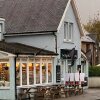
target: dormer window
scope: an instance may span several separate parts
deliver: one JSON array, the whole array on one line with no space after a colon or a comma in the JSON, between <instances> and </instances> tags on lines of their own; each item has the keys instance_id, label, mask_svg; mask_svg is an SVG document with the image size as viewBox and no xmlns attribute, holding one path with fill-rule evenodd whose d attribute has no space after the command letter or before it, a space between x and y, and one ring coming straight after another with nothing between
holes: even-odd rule
<instances>
[{"instance_id":1,"label":"dormer window","mask_svg":"<svg viewBox=\"0 0 100 100\"><path fill-rule=\"evenodd\" d=\"M1 18L0 19L0 40L1 42L4 38L3 37L4 32L5 34L4 22L5 24L5 19Z\"/></svg>"},{"instance_id":2,"label":"dormer window","mask_svg":"<svg viewBox=\"0 0 100 100\"><path fill-rule=\"evenodd\" d=\"M0 34L2 31L2 24L0 24Z\"/></svg>"},{"instance_id":3,"label":"dormer window","mask_svg":"<svg viewBox=\"0 0 100 100\"><path fill-rule=\"evenodd\" d=\"M72 42L73 40L72 41L73 37L73 23L69 22L64 22L64 42Z\"/></svg>"}]
</instances>

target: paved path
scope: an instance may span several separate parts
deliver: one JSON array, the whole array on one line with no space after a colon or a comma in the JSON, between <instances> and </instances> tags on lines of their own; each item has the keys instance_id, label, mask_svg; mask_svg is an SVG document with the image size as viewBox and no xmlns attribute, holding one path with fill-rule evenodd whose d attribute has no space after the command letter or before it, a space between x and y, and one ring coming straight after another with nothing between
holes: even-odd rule
<instances>
[{"instance_id":1,"label":"paved path","mask_svg":"<svg viewBox=\"0 0 100 100\"><path fill-rule=\"evenodd\" d=\"M81 95L73 96L65 98L57 99L58 100L100 100L100 89L88 89L83 91L85 92Z\"/></svg>"}]
</instances>

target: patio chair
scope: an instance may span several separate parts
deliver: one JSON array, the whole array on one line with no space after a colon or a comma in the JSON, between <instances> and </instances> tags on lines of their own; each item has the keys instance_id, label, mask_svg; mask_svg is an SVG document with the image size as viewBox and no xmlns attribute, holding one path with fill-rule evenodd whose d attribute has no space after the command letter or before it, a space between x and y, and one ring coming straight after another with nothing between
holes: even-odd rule
<instances>
[{"instance_id":1,"label":"patio chair","mask_svg":"<svg viewBox=\"0 0 100 100\"><path fill-rule=\"evenodd\" d=\"M85 75L85 73L80 73L80 94L84 93L83 92L83 86L85 79L84 81Z\"/></svg>"},{"instance_id":2,"label":"patio chair","mask_svg":"<svg viewBox=\"0 0 100 100\"><path fill-rule=\"evenodd\" d=\"M70 84L69 80L70 78L69 73L66 73L65 76L65 85L66 97L70 96L69 95L69 89L70 85L69 87Z\"/></svg>"},{"instance_id":3,"label":"patio chair","mask_svg":"<svg viewBox=\"0 0 100 100\"><path fill-rule=\"evenodd\" d=\"M44 100L53 100L54 98L54 96L51 89L53 88L49 87L46 87L46 92L44 94Z\"/></svg>"},{"instance_id":4,"label":"patio chair","mask_svg":"<svg viewBox=\"0 0 100 100\"><path fill-rule=\"evenodd\" d=\"M70 73L69 76L70 79L69 84L69 95L70 97L73 93L75 96L75 82L74 77L74 73Z\"/></svg>"},{"instance_id":5,"label":"patio chair","mask_svg":"<svg viewBox=\"0 0 100 100\"><path fill-rule=\"evenodd\" d=\"M80 91L79 86L79 73L75 73L75 95L79 94Z\"/></svg>"},{"instance_id":6,"label":"patio chair","mask_svg":"<svg viewBox=\"0 0 100 100\"><path fill-rule=\"evenodd\" d=\"M34 100L44 100L44 95L45 91L46 91L44 87L38 86L37 89L38 90L34 92Z\"/></svg>"}]
</instances>

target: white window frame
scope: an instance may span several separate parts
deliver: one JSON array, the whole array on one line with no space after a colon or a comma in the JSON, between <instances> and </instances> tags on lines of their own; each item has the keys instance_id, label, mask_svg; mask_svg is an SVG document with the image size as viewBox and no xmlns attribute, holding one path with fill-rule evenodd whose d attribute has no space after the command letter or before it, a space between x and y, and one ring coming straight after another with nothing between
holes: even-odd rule
<instances>
[{"instance_id":1,"label":"white window frame","mask_svg":"<svg viewBox=\"0 0 100 100\"><path fill-rule=\"evenodd\" d=\"M0 33L2 33L2 24L0 22Z\"/></svg>"},{"instance_id":2,"label":"white window frame","mask_svg":"<svg viewBox=\"0 0 100 100\"><path fill-rule=\"evenodd\" d=\"M73 42L73 23L71 22L64 22L64 42Z\"/></svg>"},{"instance_id":3,"label":"white window frame","mask_svg":"<svg viewBox=\"0 0 100 100\"><path fill-rule=\"evenodd\" d=\"M24 61L22 61L21 57L19 61L16 62L20 63L19 66L20 64L19 68L20 66L20 85L16 86L18 87L27 86L31 86L31 84L29 84L29 68L28 64L31 63L35 64L34 65L34 83L32 85L46 84L49 84L53 82L53 58L51 58L51 61L47 61L47 60L49 57L46 58L46 61L43 62L42 59L44 58L41 57L39 62L35 62L35 60L30 62L28 58L26 62ZM22 63L26 63L27 65L27 85L22 85L22 65L21 67ZM40 65L40 83L38 84L36 84L36 65L35 67L36 63L39 63ZM46 82L44 83L42 83L42 63L45 63L46 65L46 76L47 74L46 78ZM51 63L52 79L52 82L49 82L48 77L48 64Z\"/></svg>"},{"instance_id":4,"label":"white window frame","mask_svg":"<svg viewBox=\"0 0 100 100\"><path fill-rule=\"evenodd\" d=\"M0 85L0 89L4 88L2 89L6 88L5 89L10 87L10 79L9 82L9 86L5 86L1 87ZM0 61L1 64L6 63L10 64L9 63L9 61L2 61L1 63ZM9 67L9 80L10 78L10 65ZM1 81L1 80L0 79L0 81Z\"/></svg>"}]
</instances>

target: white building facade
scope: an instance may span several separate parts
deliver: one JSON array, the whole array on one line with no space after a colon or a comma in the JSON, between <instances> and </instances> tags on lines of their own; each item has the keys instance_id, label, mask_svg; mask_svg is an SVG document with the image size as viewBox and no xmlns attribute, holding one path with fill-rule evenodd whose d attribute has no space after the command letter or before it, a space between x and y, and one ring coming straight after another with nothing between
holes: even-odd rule
<instances>
[{"instance_id":1,"label":"white building facade","mask_svg":"<svg viewBox=\"0 0 100 100\"><path fill-rule=\"evenodd\" d=\"M10 68L6 71L5 73L9 76L7 77L6 78L6 82L10 83L6 86L5 84L4 87L1 83L0 92L0 99L6 99L15 100L16 98L16 90L20 89L21 87L28 86L42 85L53 84L61 84L61 83L65 84L65 74L68 73L74 73L76 72L79 65L81 65L81 42L80 38L82 34L81 25L79 22L79 19L77 19L78 15L77 11L74 4L73 0L68 0L68 1L62 14L58 24L57 25L56 30L48 31L31 32L19 33L5 33L4 35L5 45L8 45L9 49L7 53L7 47L1 46L5 49L0 49L0 50L5 52L6 54L10 53L12 55L10 59L8 55L8 58L5 63L5 59L1 59L0 65L1 63L1 69L3 69L3 65ZM74 54L72 56L70 55L72 51L73 50L74 50ZM7 96L6 98L3 93L7 93ZM31 47L36 47L39 49L34 49ZM12 96L8 94L9 91ZM1 45L4 45L4 43L1 43ZM8 70L10 74L7 74ZM0 81L4 79L0 77L1 79ZM3 39L2 37L1 40Z\"/></svg>"}]
</instances>

